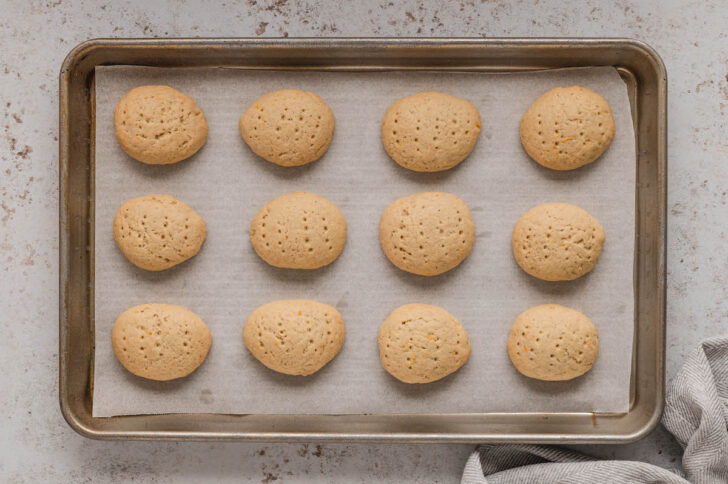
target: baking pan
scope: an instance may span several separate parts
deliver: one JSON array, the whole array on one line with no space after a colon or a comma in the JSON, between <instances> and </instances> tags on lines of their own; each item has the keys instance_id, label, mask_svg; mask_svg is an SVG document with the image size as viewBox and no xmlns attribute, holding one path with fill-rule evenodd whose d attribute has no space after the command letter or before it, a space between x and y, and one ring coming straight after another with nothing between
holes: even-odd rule
<instances>
[{"instance_id":1,"label":"baking pan","mask_svg":"<svg viewBox=\"0 0 728 484\"><path fill-rule=\"evenodd\" d=\"M656 52L642 42L628 39L351 39L102 39L88 41L71 50L60 71L60 367L59 382L61 410L69 425L83 436L101 439L374 442L469 442L626 443L643 437L658 424L664 403L666 181L666 107L667 85L665 67ZM635 128L637 155L635 266L635 333L629 409L627 413L525 413L297 415L181 414L93 417L94 293L94 68L100 65L131 65L165 67L214 67L248 69L327 70L443 70L499 72L597 66L616 66L628 88Z\"/></svg>"}]
</instances>

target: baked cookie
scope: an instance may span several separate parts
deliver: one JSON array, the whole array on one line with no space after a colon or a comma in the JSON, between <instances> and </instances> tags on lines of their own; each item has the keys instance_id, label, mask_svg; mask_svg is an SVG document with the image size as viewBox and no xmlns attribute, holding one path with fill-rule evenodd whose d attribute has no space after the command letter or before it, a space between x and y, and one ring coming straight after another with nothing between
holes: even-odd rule
<instances>
[{"instance_id":1,"label":"baked cookie","mask_svg":"<svg viewBox=\"0 0 728 484\"><path fill-rule=\"evenodd\" d=\"M146 164L169 164L178 162L192 156L205 144L208 133L208 126L204 115L191 98L179 91L168 86L142 86L131 90L119 101L115 109L114 120L117 140L124 151L133 158Z\"/></svg>"},{"instance_id":2,"label":"baked cookie","mask_svg":"<svg viewBox=\"0 0 728 484\"><path fill-rule=\"evenodd\" d=\"M387 109L382 122L382 140L386 151L393 160L405 168L419 172L437 172L452 168L465 159L473 151L480 132L481 120L477 109L470 102L448 94L432 91L419 93L399 99Z\"/></svg>"},{"instance_id":3,"label":"baked cookie","mask_svg":"<svg viewBox=\"0 0 728 484\"><path fill-rule=\"evenodd\" d=\"M438 192L422 192L401 198L389 205L382 215L380 223L380 242L386 256L397 267L408 272L425 276L434 276L445 272L459 265L470 254L475 238L474 224L469 209L463 200L453 194Z\"/></svg>"},{"instance_id":4,"label":"baked cookie","mask_svg":"<svg viewBox=\"0 0 728 484\"><path fill-rule=\"evenodd\" d=\"M407 304L395 309L385 320L378 331L378 341L381 363L385 370L400 381L407 383L429 383L443 378L463 366L468 359L471 351L470 344L466 331L457 319L448 312L440 307L424 304Z\"/></svg>"},{"instance_id":5,"label":"baked cookie","mask_svg":"<svg viewBox=\"0 0 728 484\"><path fill-rule=\"evenodd\" d=\"M201 248L206 236L206 223L191 207L169 195L144 196L128 200L118 210L113 223L113 234L117 245L130 262L143 269L154 271L161 271L181 263L197 254Z\"/></svg>"},{"instance_id":6,"label":"baked cookie","mask_svg":"<svg viewBox=\"0 0 728 484\"><path fill-rule=\"evenodd\" d=\"M191 373L202 364L210 348L212 340L208 327L200 317L184 307L166 304L151 303L132 307L121 314L113 325L111 338L113 350L117 358L124 367L133 374L147 379L163 381L184 377Z\"/></svg>"},{"instance_id":7,"label":"baked cookie","mask_svg":"<svg viewBox=\"0 0 728 484\"><path fill-rule=\"evenodd\" d=\"M333 111L316 93L293 89L270 92L258 99L244 112L239 121L239 130L244 140L254 153L270 162L287 167L304 165L320 158L327 150L332 140L335 123Z\"/></svg>"},{"instance_id":8,"label":"baked cookie","mask_svg":"<svg viewBox=\"0 0 728 484\"><path fill-rule=\"evenodd\" d=\"M525 150L532 159L545 167L556 170L572 170L595 161L609 146L615 135L615 125L609 104L602 96L588 89L576 86L565 88L555 88L543 94L533 102L524 115L520 125L520 139Z\"/></svg>"},{"instance_id":9,"label":"baked cookie","mask_svg":"<svg viewBox=\"0 0 728 484\"><path fill-rule=\"evenodd\" d=\"M592 270L599 259L605 239L605 232L599 222L584 210L575 205L564 203L546 203L532 208L517 221L512 234L512 248L515 259L519 266L530 275L546 281L564 281L577 279Z\"/></svg>"},{"instance_id":10,"label":"baked cookie","mask_svg":"<svg viewBox=\"0 0 728 484\"><path fill-rule=\"evenodd\" d=\"M253 219L250 229L250 239L255 252L267 263L276 267L294 269L315 269L328 265L336 259L343 249L347 234L347 226L344 216L337 206L320 195L306 192L295 192L279 196L263 206Z\"/></svg>"},{"instance_id":11,"label":"baked cookie","mask_svg":"<svg viewBox=\"0 0 728 484\"><path fill-rule=\"evenodd\" d=\"M341 315L334 307L311 300L278 300L262 305L252 312L244 326L243 334L244 344L255 358L271 370L290 375L309 375L318 371L338 354L345 340L345 326Z\"/></svg>"},{"instance_id":12,"label":"baked cookie","mask_svg":"<svg viewBox=\"0 0 728 484\"><path fill-rule=\"evenodd\" d=\"M594 364L599 351L598 331L585 315L575 310L556 304L546 304L533 307L519 315L513 323L507 342L508 354L515 368L525 376L541 380L552 381L570 380L579 376L590 370Z\"/></svg>"}]
</instances>

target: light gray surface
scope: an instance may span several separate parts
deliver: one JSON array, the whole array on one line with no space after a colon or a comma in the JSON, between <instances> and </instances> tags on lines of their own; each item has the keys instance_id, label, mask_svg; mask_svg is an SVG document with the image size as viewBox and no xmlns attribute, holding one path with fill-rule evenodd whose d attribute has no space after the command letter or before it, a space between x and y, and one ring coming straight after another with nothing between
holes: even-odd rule
<instances>
[{"instance_id":1,"label":"light gray surface","mask_svg":"<svg viewBox=\"0 0 728 484\"><path fill-rule=\"evenodd\" d=\"M52 2L0 0L0 177L0 409L0 481L88 481L187 482L216 481L255 482L372 482L456 482L472 446L330 445L323 446L186 443L108 443L88 441L74 434L63 421L57 403L57 106L57 72L65 55L75 44L92 37L188 36L451 36L624 36L642 39L656 48L666 62L669 78L669 204L667 369L669 379L702 337L726 333L728 315L728 246L726 242L728 203L728 39L724 29L728 15L724 1L601 1L597 0L469 2L361 1L347 10L338 0L287 2L130 2ZM676 466L680 447L660 428L642 442L624 446L580 446L581 451L607 457L640 459L666 466Z\"/></svg>"}]
</instances>

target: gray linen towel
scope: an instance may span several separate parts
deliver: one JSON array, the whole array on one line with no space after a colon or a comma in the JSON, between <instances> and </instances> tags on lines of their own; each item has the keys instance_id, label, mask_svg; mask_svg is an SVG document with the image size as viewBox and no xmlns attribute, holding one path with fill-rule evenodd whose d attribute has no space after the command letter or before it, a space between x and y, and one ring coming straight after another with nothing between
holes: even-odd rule
<instances>
[{"instance_id":1,"label":"gray linen towel","mask_svg":"<svg viewBox=\"0 0 728 484\"><path fill-rule=\"evenodd\" d=\"M667 470L650 464L632 461L598 460L570 450L552 446L522 445L483 445L478 447L467 461L462 478L462 484L549 483L679 483L711 484L728 483L728 336L705 339L668 386L665 409L662 422L684 448L682 463L687 479Z\"/></svg>"}]
</instances>

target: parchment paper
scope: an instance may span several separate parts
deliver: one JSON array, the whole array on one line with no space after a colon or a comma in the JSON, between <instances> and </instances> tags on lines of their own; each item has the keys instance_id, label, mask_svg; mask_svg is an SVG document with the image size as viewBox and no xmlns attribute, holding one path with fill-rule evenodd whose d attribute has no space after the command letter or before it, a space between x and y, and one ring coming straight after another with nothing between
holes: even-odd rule
<instances>
[{"instance_id":1,"label":"parchment paper","mask_svg":"<svg viewBox=\"0 0 728 484\"><path fill-rule=\"evenodd\" d=\"M93 416L180 412L259 413L413 413L601 411L622 412L628 409L633 326L633 275L635 176L634 135L626 88L614 68L597 68L509 74L411 72L348 73L251 71L228 69L179 69L100 67L96 72L95 378ZM377 237L381 212L396 198L421 191L447 191L464 198L473 213L477 237L472 253L458 268L438 277L424 278L399 271L383 255ZM423 90L440 90L470 100L478 109L484 122L478 145L470 157L454 169L438 174L418 174L401 168L388 158L381 145L380 124L385 110L394 99ZM521 116L536 97L552 87L578 84L595 90L609 100L618 131L610 148L599 161L573 172L552 172L531 161L520 146L518 129ZM270 300L307 297L336 306L343 315L348 335L341 353L321 371L309 378L285 376L268 370L249 355L242 342L242 325L251 311ZM149 382L126 372L113 355L109 334L117 316L127 308L149 301L183 305L202 317L211 329L214 343L205 363L189 377L168 383ZM349 232L344 252L331 266L313 272L271 268L255 255L248 238L249 223L261 206L273 197L292 191L313 191L336 203L346 216ZM192 96L205 114L210 127L208 142L196 156L172 166L147 166L126 156L114 137L113 110L123 93L144 84L168 84ZM462 322L471 339L472 355L461 371L429 385L406 385L395 380L380 367L376 338L378 327L391 310L410 301L442 305ZM533 205L550 201L573 202L601 221L608 237L599 263L589 275L567 283L541 282L527 275L514 263L510 246L511 231L516 220ZM237 131L239 115L260 95L281 88L299 88L318 92L335 111L336 125L333 143L323 159L302 168L281 168L254 156ZM541 303L559 303L579 310L590 317L600 332L600 353L593 370L571 382L551 383L526 379L513 369L504 346L512 321L520 312ZM129 263L115 245L111 228L116 209L130 197L166 192L191 205L206 221L209 235L200 254L180 266L160 273L145 272Z\"/></svg>"}]
</instances>

